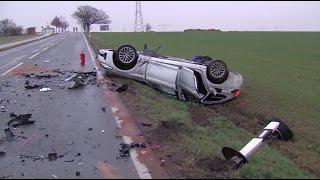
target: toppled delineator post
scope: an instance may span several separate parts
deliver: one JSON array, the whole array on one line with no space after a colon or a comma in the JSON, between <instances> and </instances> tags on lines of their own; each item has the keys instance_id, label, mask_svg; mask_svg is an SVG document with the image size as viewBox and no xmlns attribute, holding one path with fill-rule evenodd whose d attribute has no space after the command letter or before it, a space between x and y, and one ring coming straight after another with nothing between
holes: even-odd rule
<instances>
[{"instance_id":1,"label":"toppled delineator post","mask_svg":"<svg viewBox=\"0 0 320 180\"><path fill-rule=\"evenodd\" d=\"M227 165L229 169L237 169L243 165L244 164L248 162L248 160L253 153L259 149L264 141L269 139L276 140L276 139L283 140L287 141L293 138L293 134L292 132L286 124L281 120L277 118L273 118L272 120L263 130L258 136L254 138L245 146L239 151L235 150L232 148L228 147L224 147L222 148L222 152L224 156L227 160Z\"/></svg>"}]
</instances>

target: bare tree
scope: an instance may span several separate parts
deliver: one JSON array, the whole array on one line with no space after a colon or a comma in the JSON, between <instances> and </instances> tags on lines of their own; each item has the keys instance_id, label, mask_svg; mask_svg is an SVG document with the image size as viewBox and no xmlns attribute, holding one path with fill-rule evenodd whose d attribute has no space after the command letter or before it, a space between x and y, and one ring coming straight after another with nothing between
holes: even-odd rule
<instances>
[{"instance_id":1,"label":"bare tree","mask_svg":"<svg viewBox=\"0 0 320 180\"><path fill-rule=\"evenodd\" d=\"M7 18L6 19L0 20L0 35L7 36L11 36L18 35L22 34L23 29L22 26L18 26L11 20Z\"/></svg>"},{"instance_id":2,"label":"bare tree","mask_svg":"<svg viewBox=\"0 0 320 180\"><path fill-rule=\"evenodd\" d=\"M52 19L51 24L51 25L56 27L56 32L57 30L57 28L61 27L61 23L60 19L56 16Z\"/></svg>"},{"instance_id":3,"label":"bare tree","mask_svg":"<svg viewBox=\"0 0 320 180\"><path fill-rule=\"evenodd\" d=\"M84 6L79 6L72 16L74 17L83 28L84 31L86 32L90 32L90 25L93 24L107 24L111 23L111 20L110 20L108 15L102 10L98 10L98 9L88 5Z\"/></svg>"},{"instance_id":4,"label":"bare tree","mask_svg":"<svg viewBox=\"0 0 320 180\"><path fill-rule=\"evenodd\" d=\"M66 30L69 26L69 24L66 19L65 17L61 16L60 15L60 19L59 17L61 24L61 28L62 32L66 32Z\"/></svg>"},{"instance_id":5,"label":"bare tree","mask_svg":"<svg viewBox=\"0 0 320 180\"><path fill-rule=\"evenodd\" d=\"M145 26L146 28L146 32L150 32L152 28L150 24L148 22Z\"/></svg>"}]
</instances>

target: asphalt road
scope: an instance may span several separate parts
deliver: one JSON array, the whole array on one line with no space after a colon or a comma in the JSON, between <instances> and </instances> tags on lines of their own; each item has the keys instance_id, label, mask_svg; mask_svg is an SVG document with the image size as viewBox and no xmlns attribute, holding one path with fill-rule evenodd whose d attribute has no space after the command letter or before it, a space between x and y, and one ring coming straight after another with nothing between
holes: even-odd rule
<instances>
[{"instance_id":1,"label":"asphalt road","mask_svg":"<svg viewBox=\"0 0 320 180\"><path fill-rule=\"evenodd\" d=\"M0 52L0 107L0 121L1 125L0 134L0 147L6 151L6 155L0 157L0 178L103 178L101 171L96 164L100 162L105 162L112 166L123 178L139 178L131 158L119 158L119 149L122 138L117 138L117 123L110 108L103 97L103 89L95 83L85 85L82 89L68 89L65 85L65 79L73 75L69 70L82 71L94 71L94 65L83 37L82 33L63 33L36 42L5 51ZM7 141L5 131L8 122L11 118L9 113L22 114L32 114L31 120L35 120L34 124L10 128L15 136L12 141ZM44 78L24 77L23 73L29 74L34 73L40 74L52 69L58 69L64 73L57 73L58 77ZM39 88L29 89L25 88L26 79L31 84L35 84L53 89L46 92L40 92ZM80 66L79 54L83 50L86 55L86 66ZM56 153L63 156L55 160L50 161L46 158L49 153ZM80 176L76 176L76 172L80 172ZM105 112L101 109L105 106Z\"/></svg>"}]
</instances>

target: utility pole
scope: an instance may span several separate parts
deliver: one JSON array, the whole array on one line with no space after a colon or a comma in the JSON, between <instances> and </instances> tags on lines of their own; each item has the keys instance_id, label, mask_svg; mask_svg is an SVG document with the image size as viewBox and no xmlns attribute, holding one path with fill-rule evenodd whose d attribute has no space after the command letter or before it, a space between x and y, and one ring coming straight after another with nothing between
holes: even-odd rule
<instances>
[{"instance_id":1,"label":"utility pole","mask_svg":"<svg viewBox=\"0 0 320 180\"><path fill-rule=\"evenodd\" d=\"M144 32L144 29L143 20L141 6L141 1L136 1L136 8L135 17L134 32Z\"/></svg>"}]
</instances>

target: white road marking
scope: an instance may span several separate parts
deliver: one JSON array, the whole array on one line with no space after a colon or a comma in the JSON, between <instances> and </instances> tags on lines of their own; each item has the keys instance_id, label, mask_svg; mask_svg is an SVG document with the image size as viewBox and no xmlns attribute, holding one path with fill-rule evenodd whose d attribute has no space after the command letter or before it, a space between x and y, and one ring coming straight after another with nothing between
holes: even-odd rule
<instances>
[{"instance_id":1,"label":"white road marking","mask_svg":"<svg viewBox=\"0 0 320 180\"><path fill-rule=\"evenodd\" d=\"M44 51L48 49L50 47L47 47L43 49L41 50Z\"/></svg>"},{"instance_id":2,"label":"white road marking","mask_svg":"<svg viewBox=\"0 0 320 180\"><path fill-rule=\"evenodd\" d=\"M31 59L41 53L39 52L35 54L28 58L29 59Z\"/></svg>"},{"instance_id":3,"label":"white road marking","mask_svg":"<svg viewBox=\"0 0 320 180\"><path fill-rule=\"evenodd\" d=\"M132 160L137 172L139 177L142 179L152 179L150 172L146 166L138 160L138 154L136 150L134 149L130 149L130 156ZM96 65L94 56L84 34L85 33L82 33L86 44L92 59L94 65L97 70L97 75L101 74L97 65ZM120 109L117 107L111 107L112 112L113 112L117 123L120 129L121 127L122 120L118 120L120 119L114 114ZM131 137L126 136L122 136L123 139L125 143L130 144L133 142L131 138Z\"/></svg>"},{"instance_id":4,"label":"white road marking","mask_svg":"<svg viewBox=\"0 0 320 180\"><path fill-rule=\"evenodd\" d=\"M141 179L152 179L150 172L146 166L138 160L138 154L136 150L137 149L131 148L130 151L130 156L132 160L138 174ZM125 143L130 144L133 142L131 138L127 136L122 136L124 140Z\"/></svg>"},{"instance_id":5,"label":"white road marking","mask_svg":"<svg viewBox=\"0 0 320 180\"><path fill-rule=\"evenodd\" d=\"M137 172L140 179L152 179L152 177L148 168L144 164L140 162L138 158L138 154L136 150L137 149L132 148L131 150L130 148L130 156L132 160ZM111 107L111 109L114 114L117 124L119 128L123 128L122 127L121 123L122 124L124 120L120 120L118 116L115 115L116 112L119 111L119 108L115 106L116 107ZM133 142L131 137L127 136L122 136L123 139L126 144L130 144Z\"/></svg>"},{"instance_id":6,"label":"white road marking","mask_svg":"<svg viewBox=\"0 0 320 180\"><path fill-rule=\"evenodd\" d=\"M15 63L20 59L21 59L27 55L23 55L18 57L17 57L11 61L7 64L1 67L1 69L4 69L9 66Z\"/></svg>"},{"instance_id":7,"label":"white road marking","mask_svg":"<svg viewBox=\"0 0 320 180\"><path fill-rule=\"evenodd\" d=\"M85 33L82 33L86 44L88 49L91 56L92 62L93 60L94 67L98 70L99 69L95 62L95 59L90 47L88 43L84 34Z\"/></svg>"},{"instance_id":8,"label":"white road marking","mask_svg":"<svg viewBox=\"0 0 320 180\"><path fill-rule=\"evenodd\" d=\"M22 62L18 64L5 72L0 75L3 76L4 76L16 68L22 65L24 63Z\"/></svg>"}]
</instances>

